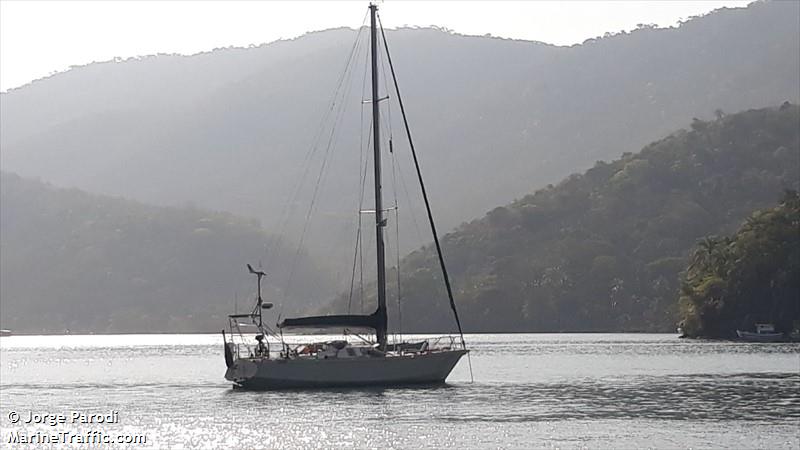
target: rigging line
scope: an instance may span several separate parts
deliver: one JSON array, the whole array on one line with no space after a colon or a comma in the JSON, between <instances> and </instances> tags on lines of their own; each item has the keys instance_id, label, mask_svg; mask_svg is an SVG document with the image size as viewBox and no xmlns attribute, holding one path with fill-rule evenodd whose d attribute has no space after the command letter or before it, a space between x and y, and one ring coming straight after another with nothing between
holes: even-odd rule
<instances>
[{"instance_id":1,"label":"rigging line","mask_svg":"<svg viewBox=\"0 0 800 450\"><path fill-rule=\"evenodd\" d=\"M343 102L340 106L337 117L332 128L327 145L333 148L335 147L337 142L339 129L337 128L343 119L348 107L349 103ZM352 77L352 72L349 72L348 78L344 94L343 95L343 100L349 96L352 89L352 82L350 81ZM324 185L330 172L324 171L323 174L322 184Z\"/></svg>"},{"instance_id":2,"label":"rigging line","mask_svg":"<svg viewBox=\"0 0 800 450\"><path fill-rule=\"evenodd\" d=\"M396 254L396 270L397 298L398 329L400 337L400 342L402 342L402 320L401 283L400 260L399 227L399 212L397 190L397 179L396 175L397 169L397 163L395 154L392 148L392 142L390 139L389 143L391 152L392 166L393 196L394 194L395 232Z\"/></svg>"},{"instance_id":3,"label":"rigging line","mask_svg":"<svg viewBox=\"0 0 800 450\"><path fill-rule=\"evenodd\" d=\"M358 255L360 240L361 231L360 222L358 228L357 226L356 243L354 253L352 268L348 300L347 309L348 314L351 314L351 307L354 288L355 277L357 260L358 260Z\"/></svg>"},{"instance_id":4,"label":"rigging line","mask_svg":"<svg viewBox=\"0 0 800 450\"><path fill-rule=\"evenodd\" d=\"M337 85L329 103L330 105L321 119L311 145L306 152L302 163L303 173L297 180L288 201L284 203L281 213L278 217L282 220L279 224L279 231L277 239L271 239L265 250L268 257L267 262L267 271L271 268L273 260L272 250L274 245L283 241L284 230L288 224L290 205L293 205L297 198L310 169L310 162L317 149L324 130L324 125L328 120L336 105L336 101L349 66L351 65L352 58L357 54L360 46L362 32L368 15L368 12L364 17L343 69L337 81Z\"/></svg>"},{"instance_id":5,"label":"rigging line","mask_svg":"<svg viewBox=\"0 0 800 450\"><path fill-rule=\"evenodd\" d=\"M361 212L364 202L367 171L369 165L370 151L372 144L372 140L368 138L372 133L372 122L369 123L369 130L366 137L363 132L365 128L365 114L367 90L367 77L370 57L369 52L364 52L364 59L362 79L361 101L359 133L360 131L359 144L360 155L359 164L359 184L358 188L359 196L359 202L357 212L358 240L357 244L359 269L359 302L360 306L359 313L364 313L364 269L363 254L364 250L363 235L361 231L363 228L363 220ZM367 138L366 143L366 153L365 155L364 139ZM353 274L355 276L355 266Z\"/></svg>"},{"instance_id":6,"label":"rigging line","mask_svg":"<svg viewBox=\"0 0 800 450\"><path fill-rule=\"evenodd\" d=\"M369 57L369 53L365 51L364 56L364 69L362 77L361 106L360 123L359 129L360 135L359 139L360 153L360 164L364 159L363 149L364 139L364 133L363 135L365 121L364 117L366 104L365 101L366 97L367 75L369 65L368 61ZM359 173L361 172L361 168L359 168Z\"/></svg>"},{"instance_id":7,"label":"rigging line","mask_svg":"<svg viewBox=\"0 0 800 450\"><path fill-rule=\"evenodd\" d=\"M405 194L412 221L414 225L417 238L419 243L422 245L423 239L421 230L412 206L412 202L403 173L401 165L398 162L397 169L400 177L401 185ZM387 102L388 129L387 134L389 137L390 153L392 153L393 129L391 125L392 123L392 102ZM386 77L386 73L389 72L385 67L387 63L386 58L381 58L382 66L383 70L384 84L388 90L390 86ZM397 200L395 197L395 206L397 206ZM383 55L383 52L379 52L379 55ZM379 16L377 20L381 20ZM387 91L387 96L389 95Z\"/></svg>"},{"instance_id":8,"label":"rigging line","mask_svg":"<svg viewBox=\"0 0 800 450\"><path fill-rule=\"evenodd\" d=\"M325 151L322 163L319 170L313 192L311 201L308 209L306 215L301 234L291 266L286 291L287 293L293 280L295 268L304 244L310 222L313 215L320 186L322 182L332 149L332 143L335 133L336 126L338 122L340 110L337 114Z\"/></svg>"},{"instance_id":9,"label":"rigging line","mask_svg":"<svg viewBox=\"0 0 800 450\"><path fill-rule=\"evenodd\" d=\"M359 127L360 133L360 164L359 173L364 172L363 179L359 181L359 200L357 225L361 231L363 224L361 211L363 207L364 192L366 181L366 172L369 165L369 151L371 147L371 140L367 138L367 146L365 155L364 143L365 115L366 103L365 103L367 88L367 76L369 65L369 53L365 52L364 57L361 98L361 118ZM359 313L364 313L364 282L363 241L363 234L359 234L359 239L358 243L359 247L359 292L360 308ZM372 131L372 124L370 120L368 138Z\"/></svg>"},{"instance_id":10,"label":"rigging line","mask_svg":"<svg viewBox=\"0 0 800 450\"><path fill-rule=\"evenodd\" d=\"M326 114L321 121L320 126L315 135L314 144L306 154L306 159L309 159L311 154L315 152L323 131L324 129L323 124L334 110L335 106L337 106L336 100L343 84L354 57L358 54L361 47L361 38L362 32L365 28L365 24L368 12L364 17L357 33L356 38L350 51L344 67L337 80L337 86L331 99L329 108L327 109Z\"/></svg>"},{"instance_id":11,"label":"rigging line","mask_svg":"<svg viewBox=\"0 0 800 450\"><path fill-rule=\"evenodd\" d=\"M325 170L327 166L335 138L338 125L344 115L347 103L343 100L349 95L351 84L347 81L345 91L342 96L342 101L338 105L326 146L322 163L319 170L313 192L311 202L307 211L304 224L295 254L291 266L288 280L284 294L290 289L293 280L297 262L301 253L310 222L313 215L320 186L323 182L323 178L327 175ZM352 65L348 63L345 80L349 81L352 71Z\"/></svg>"},{"instance_id":12,"label":"rigging line","mask_svg":"<svg viewBox=\"0 0 800 450\"><path fill-rule=\"evenodd\" d=\"M367 15L366 13L349 54L343 70L338 79L336 88L331 99L329 107L323 116L318 127L311 146L305 155L302 165L304 167L302 176L298 178L291 195L289 199L285 204L281 213L282 221L280 224L277 239L270 240L268 247L265 249L268 255L267 268L271 268L275 260L272 250L273 246L282 243L284 239L285 230L288 225L289 219L291 215L289 211L299 197L300 192L311 167L311 158L317 151L325 128L324 124L328 121L331 115L336 109L338 99L341 89L354 57L358 52L360 47L361 37ZM287 286L287 291L282 292L285 300L290 283ZM280 310L282 314L284 304L281 301ZM296 254L291 267L294 267L297 256ZM294 276L290 274L290 279Z\"/></svg>"},{"instance_id":13,"label":"rigging line","mask_svg":"<svg viewBox=\"0 0 800 450\"><path fill-rule=\"evenodd\" d=\"M469 368L470 378L470 383L474 383L474 378L472 366L471 361L471 357L470 352L467 352L468 368Z\"/></svg>"},{"instance_id":14,"label":"rigging line","mask_svg":"<svg viewBox=\"0 0 800 450\"><path fill-rule=\"evenodd\" d=\"M399 169L393 146L393 134L392 101L386 101L386 113L387 118L384 122L388 139L388 146L391 157L392 165L392 190L394 203L395 227L395 246L396 257L395 268L397 295L396 300L397 306L398 332L395 338L399 337L399 342L403 341L402 326L402 301L401 282L400 259L399 214L397 172ZM387 77L387 62L381 47L378 52L386 94L388 100L390 87Z\"/></svg>"},{"instance_id":15,"label":"rigging line","mask_svg":"<svg viewBox=\"0 0 800 450\"><path fill-rule=\"evenodd\" d=\"M401 183L401 185L409 205L408 208L413 223L415 228L417 238L420 245L424 244L421 230L412 206L412 202L403 173L402 168L398 163L398 172Z\"/></svg>"},{"instance_id":16,"label":"rigging line","mask_svg":"<svg viewBox=\"0 0 800 450\"><path fill-rule=\"evenodd\" d=\"M391 156L392 168L392 191L394 204L395 226L396 279L397 295L396 299L397 307L398 329L399 333L395 335L395 338L399 337L402 342L402 327L401 294L400 257L399 232L399 208L397 190L398 186L397 181L397 160L395 156L393 145L393 134L392 101L387 101L385 106L386 116L386 120L382 120L381 124L387 138L389 152ZM380 64L381 73L386 91L385 98L388 100L390 96L389 92L390 88L387 77L387 62L382 48L378 46L378 57Z\"/></svg>"},{"instance_id":17,"label":"rigging line","mask_svg":"<svg viewBox=\"0 0 800 450\"><path fill-rule=\"evenodd\" d=\"M401 343L403 339L402 307L401 275L399 240L399 227L398 210L395 208L395 238L397 250L396 259L397 306L398 326L398 331Z\"/></svg>"},{"instance_id":18,"label":"rigging line","mask_svg":"<svg viewBox=\"0 0 800 450\"><path fill-rule=\"evenodd\" d=\"M384 138L387 143L385 148L389 148L389 152L393 153L392 144L393 136L391 124L392 124L391 107L391 103L389 100L389 85L386 76L386 62L380 47L378 47L378 55L380 72L383 77L384 84L386 91L386 93L383 99L387 100L385 108L386 114L381 116L381 118L386 117L385 120L381 120L381 127Z\"/></svg>"},{"instance_id":19,"label":"rigging line","mask_svg":"<svg viewBox=\"0 0 800 450\"><path fill-rule=\"evenodd\" d=\"M329 106L318 128L314 138L312 146L306 154L303 164L304 170L303 175L298 180L295 188L291 197L292 202L297 199L299 193L310 169L310 162L311 158L317 151L325 129L324 125L340 104L337 102L342 87L351 68L353 58L359 51L361 39L361 30L364 28L360 28L343 70L337 81L337 85ZM345 96L342 94L342 102Z\"/></svg>"},{"instance_id":20,"label":"rigging line","mask_svg":"<svg viewBox=\"0 0 800 450\"><path fill-rule=\"evenodd\" d=\"M352 70L348 72L348 77L345 84L346 86L345 91L342 97L343 102L340 105L339 111L337 112L337 116L331 131L327 145L335 147L338 136L339 129L337 127L343 119L348 107L349 103L344 101L347 98L349 98L352 88L352 84L351 80L353 76L353 72ZM322 182L324 186L329 175L328 171L321 171L323 177Z\"/></svg>"},{"instance_id":21,"label":"rigging line","mask_svg":"<svg viewBox=\"0 0 800 450\"><path fill-rule=\"evenodd\" d=\"M363 209L366 187L366 182L372 145L372 140L368 140L367 145L362 178L361 182L358 218L358 222L360 229L362 226L362 217L361 210ZM359 258L360 270L359 268L360 282L359 286L360 292L360 313L364 313L364 274L363 251L363 233L361 237L362 240L359 253ZM368 136L372 134L372 122L370 122L370 126Z\"/></svg>"},{"instance_id":22,"label":"rigging line","mask_svg":"<svg viewBox=\"0 0 800 450\"><path fill-rule=\"evenodd\" d=\"M359 289L360 309L360 313L364 313L364 273L363 250L363 235L362 238L362 243L360 247L359 256ZM359 225L361 225L360 220L361 220L359 217Z\"/></svg>"},{"instance_id":23,"label":"rigging line","mask_svg":"<svg viewBox=\"0 0 800 450\"><path fill-rule=\"evenodd\" d=\"M463 332L452 292L452 289L440 244L436 230L434 221L417 156L416 153L403 103L388 47L383 28L380 22L381 36L382 36L391 73L401 112L406 133L412 154L426 209L444 280L452 311L457 324L461 340L462 346L466 348Z\"/></svg>"},{"instance_id":24,"label":"rigging line","mask_svg":"<svg viewBox=\"0 0 800 450\"><path fill-rule=\"evenodd\" d=\"M348 301L348 313L351 313L351 305L354 288L354 283L356 268L356 260L361 248L361 232L362 228L361 215L361 211L363 207L364 191L364 187L366 183L367 167L368 167L366 163L358 170L364 174L359 176L360 180L360 192L357 219L357 228L356 241L350 285L350 291Z\"/></svg>"},{"instance_id":25,"label":"rigging line","mask_svg":"<svg viewBox=\"0 0 800 450\"><path fill-rule=\"evenodd\" d=\"M391 106L391 102L388 101L390 86L387 79L386 60L383 56L383 52L379 46L378 51L379 60L380 60L385 89L386 89L386 96L387 100L386 104L387 118L386 123L388 140L391 141L393 137L391 124L392 124ZM390 146L390 152L392 151Z\"/></svg>"}]
</instances>

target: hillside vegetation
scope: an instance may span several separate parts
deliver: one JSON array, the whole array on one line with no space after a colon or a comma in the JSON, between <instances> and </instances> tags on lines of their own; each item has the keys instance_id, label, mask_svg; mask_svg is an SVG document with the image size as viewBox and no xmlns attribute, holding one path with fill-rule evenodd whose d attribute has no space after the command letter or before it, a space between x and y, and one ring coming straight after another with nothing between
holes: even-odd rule
<instances>
[{"instance_id":1,"label":"hillside vegetation","mask_svg":"<svg viewBox=\"0 0 800 450\"><path fill-rule=\"evenodd\" d=\"M797 189L800 182L800 108L785 102L781 107L751 110L708 121L694 120L690 127L609 163L597 162L592 169L488 212L484 218L463 225L441 239L465 329L471 331L668 331L676 329L679 273L687 267L691 248L706 234L731 234L752 211L776 204L785 189ZM401 263L402 313L404 330L436 331L453 325L433 248L428 246L407 256ZM342 311L345 298L328 309Z\"/></svg>"},{"instance_id":2,"label":"hillside vegetation","mask_svg":"<svg viewBox=\"0 0 800 450\"><path fill-rule=\"evenodd\" d=\"M646 28L590 40L567 48L542 43L459 35L433 28L388 30L387 36L441 230L448 230L499 205L627 151L634 151L684 125L687 117L712 118L714 110L734 111L800 100L800 3L792 1L756 2L745 8L719 10L669 29ZM53 183L160 205L183 205L190 201L201 207L258 217L271 232L298 236L306 209L289 204L296 214L286 227L279 226L287 202L309 165L311 177L300 191L302 201L309 202L323 151L316 152L309 164L305 158L314 141L356 36L355 30L335 29L254 47L220 49L192 56L164 55L86 65L1 94L0 160L4 169ZM359 188L359 126L364 68L357 68L341 89L351 93L339 103L348 106L340 122L317 204L320 208L307 233L309 251L336 268L351 255L350 231L356 226ZM395 144L410 175L405 143L398 132ZM409 250L425 243L406 239ZM355 61L364 62L364 45Z\"/></svg>"},{"instance_id":3,"label":"hillside vegetation","mask_svg":"<svg viewBox=\"0 0 800 450\"><path fill-rule=\"evenodd\" d=\"M790 332L800 319L800 197L796 191L788 191L779 206L758 211L749 216L743 226L731 237L711 236L701 241L692 254L691 262L683 278L680 301L680 315L685 333L690 336L733 338L736 330L753 330L754 323L774 323L779 331Z\"/></svg>"},{"instance_id":4,"label":"hillside vegetation","mask_svg":"<svg viewBox=\"0 0 800 450\"><path fill-rule=\"evenodd\" d=\"M288 258L295 251L284 248L263 231L255 220L190 208L154 207L131 201L88 194L77 190L65 190L3 172L0 179L0 327L20 332L158 332L213 331L227 325L225 314L232 313L237 292L240 308L251 305L256 283L247 273L245 265L271 256ZM315 298L315 284L320 284L319 274L304 256L295 268L305 283L297 283L289 294L289 307ZM269 284L265 291L272 298L283 299L280 290L286 286ZM288 267L278 267L267 278L284 278Z\"/></svg>"}]
</instances>

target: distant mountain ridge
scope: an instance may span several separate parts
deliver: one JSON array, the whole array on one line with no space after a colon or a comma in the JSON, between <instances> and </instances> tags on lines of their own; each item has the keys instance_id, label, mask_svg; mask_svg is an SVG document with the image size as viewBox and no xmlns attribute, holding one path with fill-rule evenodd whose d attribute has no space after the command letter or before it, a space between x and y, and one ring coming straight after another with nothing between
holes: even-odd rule
<instances>
[{"instance_id":1,"label":"distant mountain ridge","mask_svg":"<svg viewBox=\"0 0 800 450\"><path fill-rule=\"evenodd\" d=\"M640 29L566 48L530 42L456 35L433 29L388 30L387 35L441 229L446 229L602 159L612 159L624 151L633 151L681 126L688 117L709 118L714 110L730 111L800 100L800 31L798 2L757 2L744 9L723 9L689 21L674 29ZM89 64L0 95L0 161L2 169L64 185L161 205L183 205L190 201L202 207L259 217L271 232L296 235L301 227L293 221L284 231L274 225L282 215L296 180L303 177L305 155L354 40L355 30L336 29L248 49L222 49L189 57L164 55L122 62ZM339 261L351 248L341 239L327 239L353 229L358 201L357 178L359 134L343 133L329 168L318 220L312 222L308 246L321 260ZM357 128L356 110L341 123L343 128ZM361 80L356 74L350 99L357 103ZM406 152L399 132L394 146ZM409 249L423 242L408 242ZM300 191L307 199L310 188Z\"/></svg>"},{"instance_id":2,"label":"distant mountain ridge","mask_svg":"<svg viewBox=\"0 0 800 450\"><path fill-rule=\"evenodd\" d=\"M269 257L289 259L296 250L283 246L262 230L257 221L223 213L187 208L154 207L127 200L89 194L73 189L61 189L5 172L0 174L0 327L24 333L149 332L216 331L226 325L226 315L234 311L238 292L240 312L251 307L256 283L244 265ZM320 295L317 286L329 283L305 255L301 255L295 270L305 283L297 284L284 296L282 291L286 286L274 281L284 279L289 267L272 266L264 291L268 298L282 301L288 297L286 312L298 311Z\"/></svg>"}]
</instances>

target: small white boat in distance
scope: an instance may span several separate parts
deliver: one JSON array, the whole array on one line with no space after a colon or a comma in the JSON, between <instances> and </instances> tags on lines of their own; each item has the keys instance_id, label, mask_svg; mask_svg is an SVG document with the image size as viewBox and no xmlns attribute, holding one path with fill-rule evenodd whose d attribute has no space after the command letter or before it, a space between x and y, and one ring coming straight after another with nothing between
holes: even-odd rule
<instances>
[{"instance_id":1,"label":"small white boat in distance","mask_svg":"<svg viewBox=\"0 0 800 450\"><path fill-rule=\"evenodd\" d=\"M758 323L760 324L755 324L756 330L755 332L737 330L738 337L742 340L752 342L776 342L784 340L784 333L780 332L776 332L773 324Z\"/></svg>"},{"instance_id":2,"label":"small white boat in distance","mask_svg":"<svg viewBox=\"0 0 800 450\"><path fill-rule=\"evenodd\" d=\"M11 336L12 334L11 330L5 329L0 329L0 336L4 337Z\"/></svg>"}]
</instances>

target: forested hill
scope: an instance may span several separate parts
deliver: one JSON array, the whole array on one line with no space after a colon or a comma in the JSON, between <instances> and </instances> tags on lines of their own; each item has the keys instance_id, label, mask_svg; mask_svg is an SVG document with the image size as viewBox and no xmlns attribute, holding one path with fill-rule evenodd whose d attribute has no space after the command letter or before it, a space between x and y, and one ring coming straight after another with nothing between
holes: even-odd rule
<instances>
[{"instance_id":1,"label":"forested hill","mask_svg":"<svg viewBox=\"0 0 800 450\"><path fill-rule=\"evenodd\" d=\"M797 189L800 182L800 109L787 103L779 107L746 111L710 121L693 120L690 127L610 163L598 162L592 169L503 206L445 236L442 241L464 327L468 331L616 331L653 330L666 331L675 330L680 272L686 268L690 251L700 238L710 234L726 235L735 231L753 210L777 204L786 189ZM409 255L401 263L403 316L404 330L440 330L453 325L433 248L429 246ZM342 311L344 300L330 309Z\"/></svg>"},{"instance_id":2,"label":"forested hill","mask_svg":"<svg viewBox=\"0 0 800 450\"><path fill-rule=\"evenodd\" d=\"M271 255L289 260L296 250L284 248L263 231L255 220L190 208L154 207L131 201L88 194L77 190L63 190L2 171L0 181L0 326L18 332L170 332L219 330L227 324L225 316L233 311L237 292L240 311L251 305L256 282L246 271L246 263L255 264ZM290 299L307 301L315 298L315 285L325 283L306 257L301 257L296 268L304 283L297 283L289 294ZM272 279L284 280L288 267L272 266L265 291L269 298L283 299L277 290L286 286L269 284Z\"/></svg>"},{"instance_id":3,"label":"forested hill","mask_svg":"<svg viewBox=\"0 0 800 450\"><path fill-rule=\"evenodd\" d=\"M735 330L753 331L755 323L772 323L779 332L791 333L800 323L800 198L797 191L787 191L780 206L754 212L732 237L710 236L702 240L692 253L691 261L682 279L680 303L680 323L688 337L736 338Z\"/></svg>"},{"instance_id":4,"label":"forested hill","mask_svg":"<svg viewBox=\"0 0 800 450\"><path fill-rule=\"evenodd\" d=\"M459 35L433 28L388 30L387 37L440 226L445 231L491 208L627 151L634 151L684 125L687 117L712 118L714 110L735 111L800 100L800 3L793 1L755 2L746 8L722 9L669 29L647 28L588 40L579 46L559 47L542 43ZM250 48L220 49L192 56L162 55L86 65L1 94L0 157L4 170L66 186L163 205L193 204L261 218L266 228L272 228L306 167L304 162L354 43L356 30L335 29ZM306 239L312 252L338 245L336 265L351 254L351 243L329 237L354 230L358 203L358 142L363 68L356 68L346 87L351 93L331 154L318 203L322 209L311 225ZM303 207L286 230L302 230ZM407 146L396 132L397 150L407 164ZM319 151L310 171L314 175L324 152ZM312 181L300 198L309 202Z\"/></svg>"}]
</instances>

